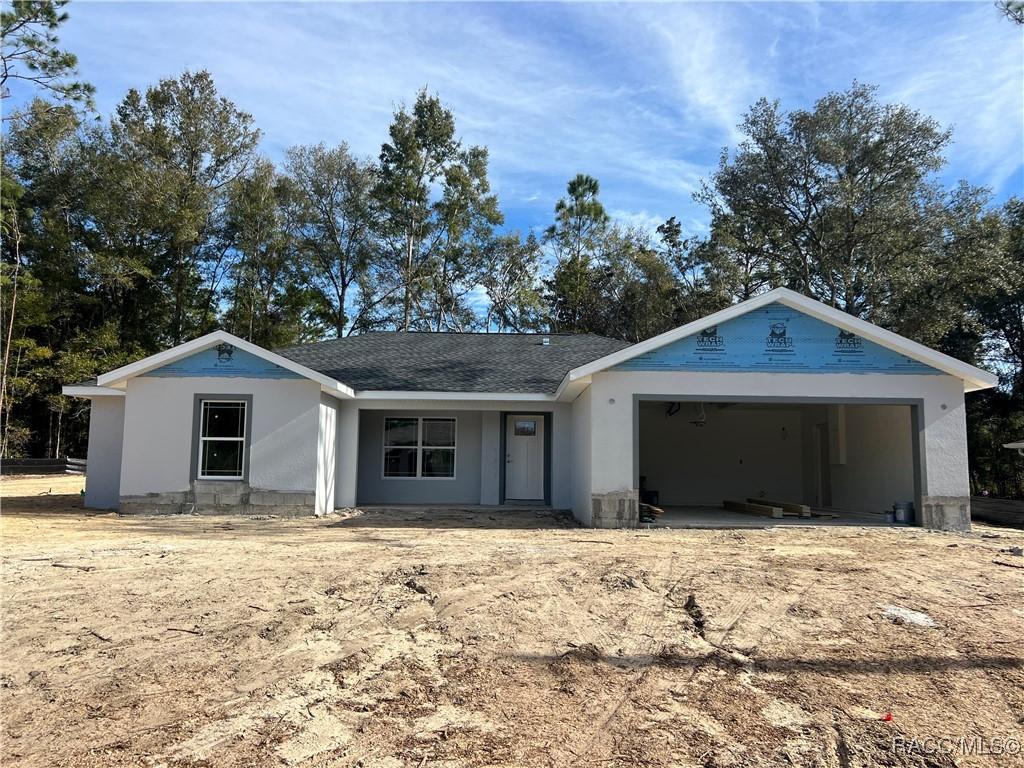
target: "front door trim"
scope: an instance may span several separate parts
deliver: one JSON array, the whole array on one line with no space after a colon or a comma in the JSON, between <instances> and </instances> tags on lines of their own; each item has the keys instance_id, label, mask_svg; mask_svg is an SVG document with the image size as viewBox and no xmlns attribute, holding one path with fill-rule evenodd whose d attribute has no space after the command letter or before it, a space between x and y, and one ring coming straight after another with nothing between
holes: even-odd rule
<instances>
[{"instance_id":1,"label":"front door trim","mask_svg":"<svg viewBox=\"0 0 1024 768\"><path fill-rule=\"evenodd\" d=\"M509 417L542 416L544 424L544 505L551 506L551 475L552 453L552 415L551 411L531 410L529 411L500 411L500 443L499 466L499 497L501 505L508 503L505 492L506 488L507 425Z\"/></svg>"}]
</instances>

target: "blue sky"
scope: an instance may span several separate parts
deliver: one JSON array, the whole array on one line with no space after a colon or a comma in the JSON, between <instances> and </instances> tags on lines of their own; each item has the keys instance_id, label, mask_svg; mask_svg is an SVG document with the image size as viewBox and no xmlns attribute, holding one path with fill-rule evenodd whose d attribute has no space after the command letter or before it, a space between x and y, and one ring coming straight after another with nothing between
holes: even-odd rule
<instances>
[{"instance_id":1,"label":"blue sky","mask_svg":"<svg viewBox=\"0 0 1024 768\"><path fill-rule=\"evenodd\" d=\"M264 133L262 152L277 160L289 144L347 141L357 154L376 156L395 107L425 85L453 108L463 140L490 148L492 179L511 227L543 228L569 177L583 171L600 179L604 204L619 220L649 226L675 214L692 234L706 227L707 213L690 199L700 180L714 169L722 147L736 145L742 112L761 95L781 99L785 108L807 107L828 90L847 88L854 79L878 85L883 99L903 101L955 129L944 180L951 185L961 178L990 187L999 201L1024 190L1024 31L999 16L989 0L970 3L777 3L593 4L499 3L421 4L93 2L74 0L61 43L79 56L82 76L97 86L99 111L108 115L130 86L141 87L186 69L210 69L222 93L253 114Z\"/></svg>"}]
</instances>

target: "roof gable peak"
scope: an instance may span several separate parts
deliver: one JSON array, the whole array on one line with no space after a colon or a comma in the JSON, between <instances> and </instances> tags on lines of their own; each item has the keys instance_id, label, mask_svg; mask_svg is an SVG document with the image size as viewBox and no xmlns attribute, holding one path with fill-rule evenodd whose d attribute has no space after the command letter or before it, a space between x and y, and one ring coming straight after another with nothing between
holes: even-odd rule
<instances>
[{"instance_id":1,"label":"roof gable peak","mask_svg":"<svg viewBox=\"0 0 1024 768\"><path fill-rule=\"evenodd\" d=\"M994 375L830 306L786 288L777 288L710 315L579 367L569 372L566 382L588 379L593 374L622 364L670 344L723 324L773 304L781 305L861 338L912 361L962 379L966 392L995 386L998 378ZM783 367L775 372L795 372Z\"/></svg>"}]
</instances>

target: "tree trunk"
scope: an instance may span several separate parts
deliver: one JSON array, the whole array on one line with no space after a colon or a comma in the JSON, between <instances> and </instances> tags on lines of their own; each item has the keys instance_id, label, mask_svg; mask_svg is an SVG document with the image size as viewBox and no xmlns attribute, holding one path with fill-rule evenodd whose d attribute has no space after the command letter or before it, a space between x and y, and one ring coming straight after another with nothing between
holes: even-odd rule
<instances>
[{"instance_id":1,"label":"tree trunk","mask_svg":"<svg viewBox=\"0 0 1024 768\"><path fill-rule=\"evenodd\" d=\"M59 458L60 456L62 436L62 422L63 410L57 412L57 423L56 446L54 452L53 458Z\"/></svg>"},{"instance_id":2,"label":"tree trunk","mask_svg":"<svg viewBox=\"0 0 1024 768\"><path fill-rule=\"evenodd\" d=\"M410 233L407 237L407 242L405 272L404 278L405 286L403 305L403 312L402 331L409 331L411 307L412 274L413 256L413 239Z\"/></svg>"},{"instance_id":3,"label":"tree trunk","mask_svg":"<svg viewBox=\"0 0 1024 768\"><path fill-rule=\"evenodd\" d=\"M181 342L182 322L182 307L184 291L184 285L183 266L180 245L177 250L176 262L177 264L175 280L175 296L173 339L175 346Z\"/></svg>"},{"instance_id":4,"label":"tree trunk","mask_svg":"<svg viewBox=\"0 0 1024 768\"><path fill-rule=\"evenodd\" d=\"M6 329L2 369L0 376L0 414L2 414L8 387L8 374L10 350L16 313L16 307L18 292L18 278L20 270L20 243L21 237L16 210L12 210L12 229L11 233L13 238L15 260L11 292L11 307L9 323Z\"/></svg>"}]
</instances>

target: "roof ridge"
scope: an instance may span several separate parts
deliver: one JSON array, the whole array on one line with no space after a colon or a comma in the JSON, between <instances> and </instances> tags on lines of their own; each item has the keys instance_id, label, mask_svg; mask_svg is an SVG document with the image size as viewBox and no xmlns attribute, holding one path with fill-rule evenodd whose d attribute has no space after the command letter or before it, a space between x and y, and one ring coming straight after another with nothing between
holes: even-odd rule
<instances>
[{"instance_id":1,"label":"roof ridge","mask_svg":"<svg viewBox=\"0 0 1024 768\"><path fill-rule=\"evenodd\" d=\"M578 333L574 332L516 332L508 333L469 331L471 332L451 331L386 331L380 330L307 342L274 348L273 352L293 350L321 345L341 343L356 339L377 336L408 336L437 337L445 336L467 338L512 338L516 337L539 338L551 337L572 338L594 338L626 345L636 343L591 332Z\"/></svg>"}]
</instances>

